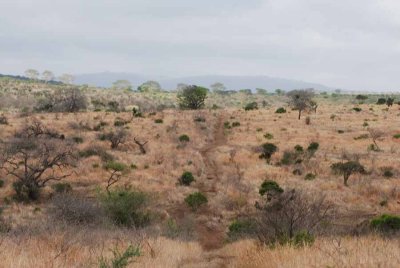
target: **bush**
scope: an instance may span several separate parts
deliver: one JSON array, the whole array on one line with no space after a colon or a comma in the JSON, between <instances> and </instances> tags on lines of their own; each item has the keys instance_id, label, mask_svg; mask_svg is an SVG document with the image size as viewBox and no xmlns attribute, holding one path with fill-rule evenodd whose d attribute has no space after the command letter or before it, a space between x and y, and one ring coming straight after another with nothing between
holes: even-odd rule
<instances>
[{"instance_id":1,"label":"bush","mask_svg":"<svg viewBox=\"0 0 400 268\"><path fill-rule=\"evenodd\" d=\"M316 175L312 173L307 173L304 179L307 180L314 180L316 177Z\"/></svg>"},{"instance_id":2,"label":"bush","mask_svg":"<svg viewBox=\"0 0 400 268\"><path fill-rule=\"evenodd\" d=\"M184 200L189 207L194 211L198 210L200 207L208 203L208 200L205 195L200 192L196 192L187 196Z\"/></svg>"},{"instance_id":3,"label":"bush","mask_svg":"<svg viewBox=\"0 0 400 268\"><path fill-rule=\"evenodd\" d=\"M198 116L200 117L195 117L194 120L196 122L206 122L206 119L203 117L202 117Z\"/></svg>"},{"instance_id":4,"label":"bush","mask_svg":"<svg viewBox=\"0 0 400 268\"><path fill-rule=\"evenodd\" d=\"M68 183L56 183L52 185L52 189L57 193L67 193L72 191L72 186Z\"/></svg>"},{"instance_id":5,"label":"bush","mask_svg":"<svg viewBox=\"0 0 400 268\"><path fill-rule=\"evenodd\" d=\"M378 105L381 105L386 104L386 99L384 98L379 98L377 102Z\"/></svg>"},{"instance_id":6,"label":"bush","mask_svg":"<svg viewBox=\"0 0 400 268\"><path fill-rule=\"evenodd\" d=\"M315 142L314 142L310 143L310 144L307 149L307 151L312 152L313 152L317 151L319 147L319 143Z\"/></svg>"},{"instance_id":7,"label":"bush","mask_svg":"<svg viewBox=\"0 0 400 268\"><path fill-rule=\"evenodd\" d=\"M113 254L113 258L110 260L108 260L103 257L102 256L99 260L99 267L102 268L123 268L128 267L134 257L139 257L140 255L140 248L138 247L134 247L130 244L125 251L121 253L116 247L113 251L112 249Z\"/></svg>"},{"instance_id":8,"label":"bush","mask_svg":"<svg viewBox=\"0 0 400 268\"><path fill-rule=\"evenodd\" d=\"M253 220L249 219L236 219L229 225L228 230L228 237L231 239L237 239L246 235L250 235L254 233L256 228L255 222Z\"/></svg>"},{"instance_id":9,"label":"bush","mask_svg":"<svg viewBox=\"0 0 400 268\"><path fill-rule=\"evenodd\" d=\"M400 217L394 215L384 214L382 215L377 217L371 220L370 224L372 228L382 232L392 232L399 231L400 229Z\"/></svg>"},{"instance_id":10,"label":"bush","mask_svg":"<svg viewBox=\"0 0 400 268\"><path fill-rule=\"evenodd\" d=\"M293 238L290 242L292 244L296 247L301 247L314 245L313 244L315 240L315 239L313 235L306 231L300 231L295 234Z\"/></svg>"},{"instance_id":11,"label":"bush","mask_svg":"<svg viewBox=\"0 0 400 268\"><path fill-rule=\"evenodd\" d=\"M114 121L114 125L115 127L119 127L123 126L127 124L127 122L123 120L118 119Z\"/></svg>"},{"instance_id":12,"label":"bush","mask_svg":"<svg viewBox=\"0 0 400 268\"><path fill-rule=\"evenodd\" d=\"M279 185L277 182L270 180L265 180L261 185L259 192L260 195L263 196L266 194L283 193L284 191Z\"/></svg>"},{"instance_id":13,"label":"bush","mask_svg":"<svg viewBox=\"0 0 400 268\"><path fill-rule=\"evenodd\" d=\"M18 201L23 202L37 201L39 199L40 193L40 188L35 185L26 186L23 182L18 180L12 184L13 188L15 192L14 198Z\"/></svg>"},{"instance_id":14,"label":"bush","mask_svg":"<svg viewBox=\"0 0 400 268\"><path fill-rule=\"evenodd\" d=\"M278 149L279 148L275 145L271 143L266 143L262 145L262 152L259 157L261 159L266 159L268 163L269 163L272 156Z\"/></svg>"},{"instance_id":15,"label":"bush","mask_svg":"<svg viewBox=\"0 0 400 268\"><path fill-rule=\"evenodd\" d=\"M382 174L383 176L387 178L390 178L394 176L393 168L391 167L383 167L381 168Z\"/></svg>"},{"instance_id":16,"label":"bush","mask_svg":"<svg viewBox=\"0 0 400 268\"><path fill-rule=\"evenodd\" d=\"M295 151L300 153L304 152L304 148L300 145L296 145L294 148Z\"/></svg>"},{"instance_id":17,"label":"bush","mask_svg":"<svg viewBox=\"0 0 400 268\"><path fill-rule=\"evenodd\" d=\"M0 179L0 187L1 189L4 185L5 184L4 180Z\"/></svg>"},{"instance_id":18,"label":"bush","mask_svg":"<svg viewBox=\"0 0 400 268\"><path fill-rule=\"evenodd\" d=\"M190 140L189 136L185 134L184 134L180 136L179 139L180 142L189 142Z\"/></svg>"},{"instance_id":19,"label":"bush","mask_svg":"<svg viewBox=\"0 0 400 268\"><path fill-rule=\"evenodd\" d=\"M105 216L104 210L100 206L97 202L77 195L73 195L66 193L61 193L53 197L51 201L52 206L50 208L50 216L55 220L59 220L64 221L70 224L78 224L76 225L85 224L89 224L91 225L103 223Z\"/></svg>"},{"instance_id":20,"label":"bush","mask_svg":"<svg viewBox=\"0 0 400 268\"><path fill-rule=\"evenodd\" d=\"M156 119L153 121L157 124L162 124L163 123L163 119Z\"/></svg>"},{"instance_id":21,"label":"bush","mask_svg":"<svg viewBox=\"0 0 400 268\"><path fill-rule=\"evenodd\" d=\"M7 125L8 124L8 120L6 116L4 115L0 115L0 124L3 125Z\"/></svg>"},{"instance_id":22,"label":"bush","mask_svg":"<svg viewBox=\"0 0 400 268\"><path fill-rule=\"evenodd\" d=\"M232 125L232 127L239 127L240 126L240 122L233 122Z\"/></svg>"},{"instance_id":23,"label":"bush","mask_svg":"<svg viewBox=\"0 0 400 268\"><path fill-rule=\"evenodd\" d=\"M400 139L400 134L397 134L393 135L393 138L398 139Z\"/></svg>"},{"instance_id":24,"label":"bush","mask_svg":"<svg viewBox=\"0 0 400 268\"><path fill-rule=\"evenodd\" d=\"M180 184L183 185L188 186L195 180L193 174L191 172L185 171L181 176L179 179Z\"/></svg>"},{"instance_id":25,"label":"bush","mask_svg":"<svg viewBox=\"0 0 400 268\"><path fill-rule=\"evenodd\" d=\"M245 111L253 110L257 110L258 109L258 105L257 102L253 102L246 104L246 106L244 108Z\"/></svg>"},{"instance_id":26,"label":"bush","mask_svg":"<svg viewBox=\"0 0 400 268\"><path fill-rule=\"evenodd\" d=\"M362 109L358 107L354 107L353 110L357 112L361 112L362 110Z\"/></svg>"},{"instance_id":27,"label":"bush","mask_svg":"<svg viewBox=\"0 0 400 268\"><path fill-rule=\"evenodd\" d=\"M110 154L106 151L106 150L99 146L93 145L95 146L90 146L85 149L84 150L79 152L79 156L83 158L87 158L93 156L99 156L102 160L103 161L108 162L106 161L111 161L115 158Z\"/></svg>"},{"instance_id":28,"label":"bush","mask_svg":"<svg viewBox=\"0 0 400 268\"><path fill-rule=\"evenodd\" d=\"M72 139L74 142L78 144L83 143L83 138L81 137L75 136L77 137L73 137Z\"/></svg>"},{"instance_id":29,"label":"bush","mask_svg":"<svg viewBox=\"0 0 400 268\"><path fill-rule=\"evenodd\" d=\"M147 196L143 192L128 190L130 189L117 189L108 193L104 193L100 195L100 200L102 205L110 218L115 224L128 227L142 227L150 222L150 217L149 213L144 211L145 206L147 203Z\"/></svg>"},{"instance_id":30,"label":"bush","mask_svg":"<svg viewBox=\"0 0 400 268\"><path fill-rule=\"evenodd\" d=\"M267 133L264 135L264 139L265 138L269 140L274 138L273 134L269 133Z\"/></svg>"},{"instance_id":31,"label":"bush","mask_svg":"<svg viewBox=\"0 0 400 268\"><path fill-rule=\"evenodd\" d=\"M279 108L274 112L279 114L286 113L286 109L282 107Z\"/></svg>"}]
</instances>

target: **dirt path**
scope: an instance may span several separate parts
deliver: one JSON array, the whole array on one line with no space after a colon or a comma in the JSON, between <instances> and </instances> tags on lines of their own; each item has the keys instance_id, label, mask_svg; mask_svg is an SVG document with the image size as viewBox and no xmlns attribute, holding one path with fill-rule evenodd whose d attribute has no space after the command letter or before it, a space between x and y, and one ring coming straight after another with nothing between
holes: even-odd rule
<instances>
[{"instance_id":1,"label":"dirt path","mask_svg":"<svg viewBox=\"0 0 400 268\"><path fill-rule=\"evenodd\" d=\"M206 180L199 186L199 190L207 194L209 200L215 197L218 192L218 185L220 181L220 177L218 165L215 160L215 154L219 147L225 145L227 141L224 131L224 124L226 117L224 113L220 114L214 130L212 141L203 148L200 152L204 161L206 176ZM223 246L225 235L225 230L221 222L221 215L219 211L215 211L211 207L201 212L198 219L196 230L198 234L200 244L202 245L203 249L207 251L219 249Z\"/></svg>"}]
</instances>

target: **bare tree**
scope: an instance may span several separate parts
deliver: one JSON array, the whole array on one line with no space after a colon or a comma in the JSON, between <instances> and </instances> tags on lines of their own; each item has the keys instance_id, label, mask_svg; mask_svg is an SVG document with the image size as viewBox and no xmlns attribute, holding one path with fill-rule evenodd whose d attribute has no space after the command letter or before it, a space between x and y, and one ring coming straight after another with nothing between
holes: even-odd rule
<instances>
[{"instance_id":1,"label":"bare tree","mask_svg":"<svg viewBox=\"0 0 400 268\"><path fill-rule=\"evenodd\" d=\"M112 161L107 163L106 164L104 167L108 172L109 170L110 175L107 181L106 191L109 193L110 193L109 188L120 180L127 170L127 166L122 163Z\"/></svg>"},{"instance_id":2,"label":"bare tree","mask_svg":"<svg viewBox=\"0 0 400 268\"><path fill-rule=\"evenodd\" d=\"M314 97L314 93L313 89L305 89L303 90L293 90L287 93L287 95L289 98L289 104L293 109L299 111L298 118L300 121L302 111L312 109L313 106L316 107L316 103L311 99Z\"/></svg>"},{"instance_id":3,"label":"bare tree","mask_svg":"<svg viewBox=\"0 0 400 268\"><path fill-rule=\"evenodd\" d=\"M368 128L368 131L370 136L378 151L380 151L380 147L378 146L377 141L378 140L383 137L384 137L385 133L384 132L377 129Z\"/></svg>"},{"instance_id":4,"label":"bare tree","mask_svg":"<svg viewBox=\"0 0 400 268\"><path fill-rule=\"evenodd\" d=\"M68 143L64 140L54 139L46 137L34 137L25 136L21 137L14 137L8 140L3 146L3 153L0 160L0 167L5 171L7 176L12 176L18 180L14 184L14 188L18 197L22 199L34 200L38 198L40 188L44 187L48 182L61 180L71 175L71 173L65 174L62 172L64 168L74 165L74 149L73 145Z\"/></svg>"},{"instance_id":5,"label":"bare tree","mask_svg":"<svg viewBox=\"0 0 400 268\"><path fill-rule=\"evenodd\" d=\"M136 139L136 136L134 139L135 142L139 147L142 154L146 154L146 150L144 146L148 143L148 141L144 142L141 142Z\"/></svg>"},{"instance_id":6,"label":"bare tree","mask_svg":"<svg viewBox=\"0 0 400 268\"><path fill-rule=\"evenodd\" d=\"M115 131L109 131L111 132L101 134L100 137L101 140L108 140L111 144L111 149L117 149L119 146L120 145L125 143L127 139L127 131L122 128L119 128Z\"/></svg>"},{"instance_id":7,"label":"bare tree","mask_svg":"<svg viewBox=\"0 0 400 268\"><path fill-rule=\"evenodd\" d=\"M304 232L311 235L319 231L322 224L326 222L333 213L333 209L332 205L326 202L324 196L319 196L308 194L294 189L277 194L272 198L266 199L263 205L256 206L261 212L258 221L257 235L261 242L269 244L272 243L290 243L297 234Z\"/></svg>"}]
</instances>

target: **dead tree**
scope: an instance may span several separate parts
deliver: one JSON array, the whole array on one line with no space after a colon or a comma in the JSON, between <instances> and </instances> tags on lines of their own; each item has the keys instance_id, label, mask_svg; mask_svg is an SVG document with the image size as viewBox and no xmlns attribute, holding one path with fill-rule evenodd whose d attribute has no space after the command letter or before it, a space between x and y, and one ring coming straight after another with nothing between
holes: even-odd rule
<instances>
[{"instance_id":1,"label":"dead tree","mask_svg":"<svg viewBox=\"0 0 400 268\"><path fill-rule=\"evenodd\" d=\"M142 143L135 138L134 139L135 143L138 145L142 154L146 154L146 150L144 146L149 142L147 141L143 143Z\"/></svg>"}]
</instances>

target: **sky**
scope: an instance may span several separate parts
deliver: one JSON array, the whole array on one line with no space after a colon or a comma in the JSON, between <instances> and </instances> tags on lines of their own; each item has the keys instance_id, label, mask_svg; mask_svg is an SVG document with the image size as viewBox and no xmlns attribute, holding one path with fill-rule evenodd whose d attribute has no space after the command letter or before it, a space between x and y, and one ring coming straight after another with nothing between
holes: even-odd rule
<instances>
[{"instance_id":1,"label":"sky","mask_svg":"<svg viewBox=\"0 0 400 268\"><path fill-rule=\"evenodd\" d=\"M174 77L200 75L264 75L320 83L332 87L356 90L400 90L400 1L396 0L204 0L200 1L178 0L0 0L0 74L23 74L26 69L51 70L56 74L69 73L77 74L110 71L169 76Z\"/></svg>"}]
</instances>

